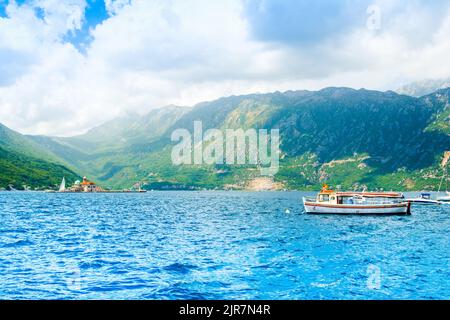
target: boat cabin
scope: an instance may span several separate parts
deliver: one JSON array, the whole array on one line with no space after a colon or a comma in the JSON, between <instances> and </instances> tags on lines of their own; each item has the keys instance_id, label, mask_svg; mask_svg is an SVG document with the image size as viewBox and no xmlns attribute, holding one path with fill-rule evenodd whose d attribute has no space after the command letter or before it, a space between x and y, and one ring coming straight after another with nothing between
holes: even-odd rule
<instances>
[{"instance_id":1,"label":"boat cabin","mask_svg":"<svg viewBox=\"0 0 450 320\"><path fill-rule=\"evenodd\" d=\"M332 190L326 185L324 185L321 191L317 196L316 201L319 203L323 203L335 205L352 204L356 202L362 202L365 198L369 198L374 200L374 201L388 198L389 199L403 199L404 197L402 193L396 193L392 192L390 193L368 192L339 192Z\"/></svg>"},{"instance_id":2,"label":"boat cabin","mask_svg":"<svg viewBox=\"0 0 450 320\"><path fill-rule=\"evenodd\" d=\"M353 204L354 202L354 194L348 195L342 193L336 192L333 190L323 190L318 194L317 198L317 202L320 203L324 203L336 205L341 204Z\"/></svg>"}]
</instances>

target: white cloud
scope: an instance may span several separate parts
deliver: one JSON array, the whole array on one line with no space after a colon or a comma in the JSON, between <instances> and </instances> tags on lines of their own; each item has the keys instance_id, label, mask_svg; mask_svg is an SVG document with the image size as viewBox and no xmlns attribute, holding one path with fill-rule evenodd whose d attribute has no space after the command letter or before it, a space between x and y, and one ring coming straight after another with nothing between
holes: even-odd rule
<instances>
[{"instance_id":1,"label":"white cloud","mask_svg":"<svg viewBox=\"0 0 450 320\"><path fill-rule=\"evenodd\" d=\"M152 108L172 103L188 105L226 95L297 89L318 89L329 85L390 89L395 88L408 81L450 75L450 64L447 57L450 47L450 13L442 9L437 13L419 3L400 8L387 1L376 1L382 10L382 29L376 32L368 30L364 24L317 43L302 46L295 43L271 42L259 39L253 34L250 21L246 18L241 0L218 1L196 0L147 1L107 0L105 4L110 17L91 31L93 40L83 55L71 44L63 41L64 35L82 27L85 1L37 0L27 5L9 5L7 18L0 18L0 59L9 63L0 65L0 122L26 133L69 135L80 132L127 111L145 112ZM35 8L43 9L43 19L36 16Z\"/></svg>"},{"instance_id":2,"label":"white cloud","mask_svg":"<svg viewBox=\"0 0 450 320\"><path fill-rule=\"evenodd\" d=\"M84 12L86 7L86 0L68 0L64 1L54 0L35 0L33 6L36 8L40 8L43 12L43 18L47 31L54 37L59 37L69 31L73 31L81 28L84 16Z\"/></svg>"},{"instance_id":3,"label":"white cloud","mask_svg":"<svg viewBox=\"0 0 450 320\"><path fill-rule=\"evenodd\" d=\"M120 13L120 11L126 7L127 6L131 4L131 0L105 0L105 7L107 11L110 15L114 15Z\"/></svg>"}]
</instances>

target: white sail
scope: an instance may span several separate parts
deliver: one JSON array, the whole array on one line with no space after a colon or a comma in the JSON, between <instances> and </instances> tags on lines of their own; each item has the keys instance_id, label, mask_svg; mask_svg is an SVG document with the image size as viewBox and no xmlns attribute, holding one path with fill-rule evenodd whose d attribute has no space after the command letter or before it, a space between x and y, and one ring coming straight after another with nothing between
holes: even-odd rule
<instances>
[{"instance_id":1,"label":"white sail","mask_svg":"<svg viewBox=\"0 0 450 320\"><path fill-rule=\"evenodd\" d=\"M59 190L59 192L63 192L66 190L65 183L66 185L65 181L65 177L63 177Z\"/></svg>"}]
</instances>

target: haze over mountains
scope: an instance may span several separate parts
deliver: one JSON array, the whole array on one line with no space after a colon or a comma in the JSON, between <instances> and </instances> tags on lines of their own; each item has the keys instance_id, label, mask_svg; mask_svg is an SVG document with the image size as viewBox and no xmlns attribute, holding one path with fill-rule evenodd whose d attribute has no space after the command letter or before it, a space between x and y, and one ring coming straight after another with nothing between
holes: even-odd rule
<instances>
[{"instance_id":1,"label":"haze over mountains","mask_svg":"<svg viewBox=\"0 0 450 320\"><path fill-rule=\"evenodd\" d=\"M169 138L173 130L181 128L193 130L193 121L202 121L204 130L211 128L260 128L280 130L282 159L279 173L264 186L270 189L317 189L324 182L347 188L356 188L364 185L372 189L380 188L402 190L436 189L443 174L441 165L450 150L450 89L443 89L419 98L399 94L391 91L385 92L344 88L328 88L318 91L292 91L229 97L199 104L192 108L185 108L173 106L155 110L144 116L130 115L109 122L94 128L84 135L67 138L10 134L8 151L42 160L52 165L52 178L48 184L56 184L64 175L70 184L79 176L87 175L102 185L111 188L127 188L140 181L149 189L247 189L258 188L259 172L254 166L229 166L225 165L203 166L172 166L170 155L173 144ZM20 176L1 181L1 187L11 183L18 187L25 184L41 188L43 183L24 181ZM32 170L33 165L26 164L25 168Z\"/></svg>"},{"instance_id":2,"label":"haze over mountains","mask_svg":"<svg viewBox=\"0 0 450 320\"><path fill-rule=\"evenodd\" d=\"M450 77L445 79L431 79L420 81L415 82L405 85L395 91L400 94L404 94L409 95L415 97L419 97L430 94L438 90L448 88L450 87Z\"/></svg>"}]
</instances>

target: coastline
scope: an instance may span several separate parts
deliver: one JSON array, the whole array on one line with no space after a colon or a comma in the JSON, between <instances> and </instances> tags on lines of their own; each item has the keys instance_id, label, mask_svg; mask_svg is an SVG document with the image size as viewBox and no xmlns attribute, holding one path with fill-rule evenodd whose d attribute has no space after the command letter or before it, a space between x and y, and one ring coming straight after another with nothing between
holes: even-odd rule
<instances>
[{"instance_id":1,"label":"coastline","mask_svg":"<svg viewBox=\"0 0 450 320\"><path fill-rule=\"evenodd\" d=\"M297 193L317 193L320 189L300 189L296 190L292 189L280 190L260 190L238 189L151 189L153 190L137 191L113 191L91 192L65 192L38 190L16 190L12 191L4 190L0 190L0 193L37 193L60 194L141 194L161 192L161 193L170 192L178 192L195 193L206 192L229 193ZM391 192L406 193L410 194L426 192L435 195L444 195L447 193L444 191L437 192L439 191L419 190L390 190L381 192ZM360 191L353 191L356 192L362 192Z\"/></svg>"}]
</instances>

